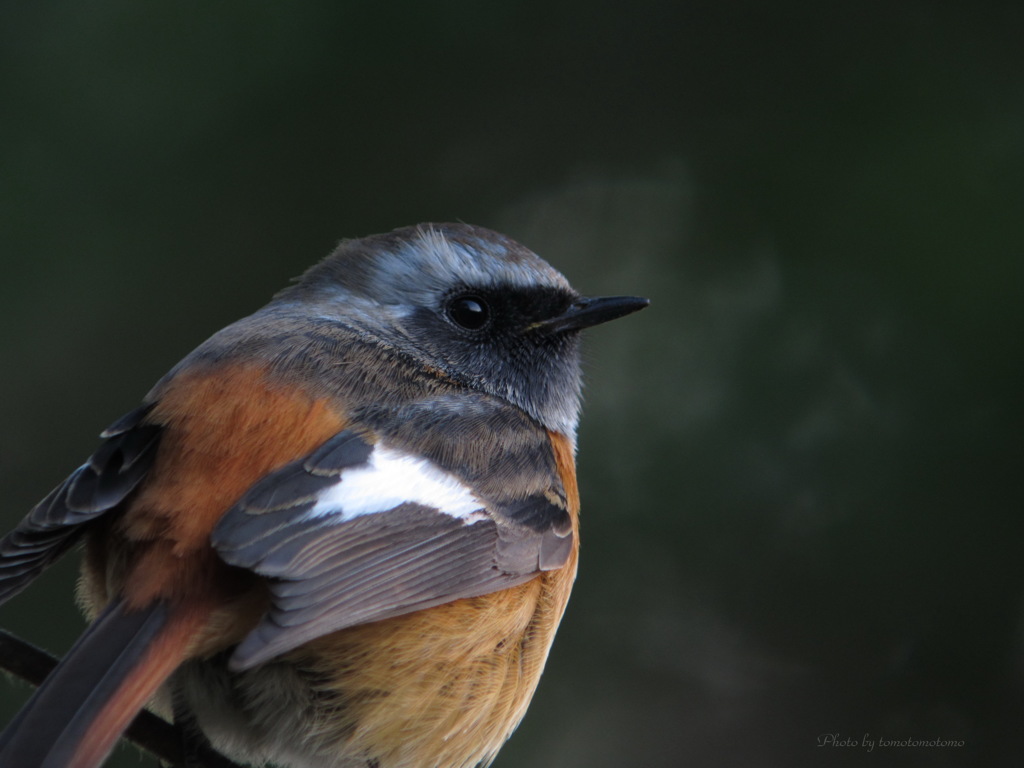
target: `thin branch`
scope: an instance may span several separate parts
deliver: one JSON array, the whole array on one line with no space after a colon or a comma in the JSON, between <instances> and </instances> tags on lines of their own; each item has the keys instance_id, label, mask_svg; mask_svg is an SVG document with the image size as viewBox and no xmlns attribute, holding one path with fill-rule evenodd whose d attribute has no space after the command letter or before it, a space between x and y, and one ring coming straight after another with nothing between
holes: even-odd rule
<instances>
[{"instance_id":1,"label":"thin branch","mask_svg":"<svg viewBox=\"0 0 1024 768\"><path fill-rule=\"evenodd\" d=\"M151 753L164 762L172 766L185 766L184 740L178 728L144 709L139 713L124 733L124 737L139 747ZM48 653L5 631L0 628L0 668L38 687L59 661ZM194 768L242 768L206 745L199 745L196 750Z\"/></svg>"}]
</instances>

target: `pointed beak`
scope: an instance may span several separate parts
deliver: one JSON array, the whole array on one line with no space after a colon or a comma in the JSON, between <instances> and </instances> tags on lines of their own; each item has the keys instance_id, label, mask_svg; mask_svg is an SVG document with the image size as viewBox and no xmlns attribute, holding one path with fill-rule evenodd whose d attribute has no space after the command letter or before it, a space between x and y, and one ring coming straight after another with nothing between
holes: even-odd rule
<instances>
[{"instance_id":1,"label":"pointed beak","mask_svg":"<svg viewBox=\"0 0 1024 768\"><path fill-rule=\"evenodd\" d=\"M544 332L554 334L569 331L576 331L616 319L640 310L648 306L650 300L640 297L619 296L615 297L598 297L592 298L582 297L574 302L566 311L555 317L538 323L533 327Z\"/></svg>"}]
</instances>

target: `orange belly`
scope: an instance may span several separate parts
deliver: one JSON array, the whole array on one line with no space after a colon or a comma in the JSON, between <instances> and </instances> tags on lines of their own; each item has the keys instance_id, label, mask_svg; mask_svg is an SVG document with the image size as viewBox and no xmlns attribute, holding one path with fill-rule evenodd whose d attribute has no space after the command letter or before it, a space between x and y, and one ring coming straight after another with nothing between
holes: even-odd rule
<instances>
[{"instance_id":1,"label":"orange belly","mask_svg":"<svg viewBox=\"0 0 1024 768\"><path fill-rule=\"evenodd\" d=\"M412 766L470 766L490 760L522 719L536 688L575 575L576 555L561 569L514 588L346 630L316 640L294 653L296 662L313 670L322 687L321 696L339 706L324 715L325 746L335 739L334 750L376 759L381 768Z\"/></svg>"}]
</instances>

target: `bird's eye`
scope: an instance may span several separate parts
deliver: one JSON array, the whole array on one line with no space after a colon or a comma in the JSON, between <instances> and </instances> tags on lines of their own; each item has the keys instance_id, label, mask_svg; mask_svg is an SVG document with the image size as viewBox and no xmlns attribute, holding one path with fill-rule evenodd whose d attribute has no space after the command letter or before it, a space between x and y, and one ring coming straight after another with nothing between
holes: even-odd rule
<instances>
[{"instance_id":1,"label":"bird's eye","mask_svg":"<svg viewBox=\"0 0 1024 768\"><path fill-rule=\"evenodd\" d=\"M457 296L451 299L447 306L448 317L455 323L466 330L480 330L489 322L491 314L490 309L485 300L476 295L465 294Z\"/></svg>"}]
</instances>

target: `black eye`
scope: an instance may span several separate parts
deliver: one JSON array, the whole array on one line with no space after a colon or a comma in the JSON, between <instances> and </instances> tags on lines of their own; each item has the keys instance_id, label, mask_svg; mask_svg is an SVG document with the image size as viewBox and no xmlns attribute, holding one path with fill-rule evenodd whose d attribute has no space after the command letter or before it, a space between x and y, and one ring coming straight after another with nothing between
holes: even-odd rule
<instances>
[{"instance_id":1,"label":"black eye","mask_svg":"<svg viewBox=\"0 0 1024 768\"><path fill-rule=\"evenodd\" d=\"M467 294L453 297L447 305L447 313L449 318L458 325L468 330L478 330L482 328L488 323L491 314L490 309L485 300L476 295Z\"/></svg>"}]
</instances>

